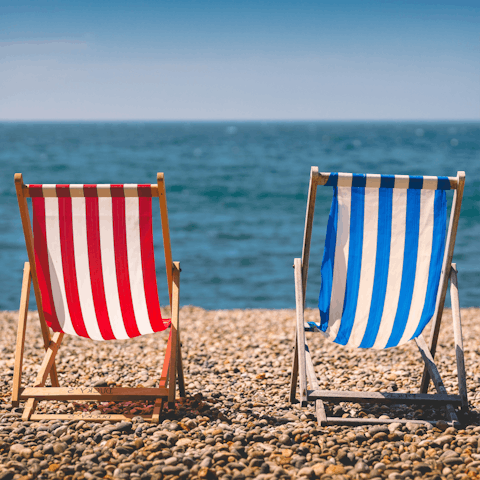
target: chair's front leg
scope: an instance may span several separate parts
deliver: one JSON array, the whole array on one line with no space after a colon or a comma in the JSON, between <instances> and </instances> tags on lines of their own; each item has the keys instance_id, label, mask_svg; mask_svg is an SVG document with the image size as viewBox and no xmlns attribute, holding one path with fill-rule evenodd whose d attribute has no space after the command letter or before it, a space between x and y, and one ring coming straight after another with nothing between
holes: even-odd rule
<instances>
[{"instance_id":1,"label":"chair's front leg","mask_svg":"<svg viewBox=\"0 0 480 480\"><path fill-rule=\"evenodd\" d=\"M295 278L296 317L296 333L297 343L298 365L300 389L300 400L301 406L307 406L307 391L306 368L305 343L304 311L303 295L301 259L297 258L294 262Z\"/></svg>"},{"instance_id":2,"label":"chair's front leg","mask_svg":"<svg viewBox=\"0 0 480 480\"><path fill-rule=\"evenodd\" d=\"M29 262L26 262L24 266L24 271L22 285L21 298L19 312L19 318L15 356L14 372L12 394L12 405L16 408L19 404L19 400L22 372L24 351L25 337L26 330L31 281L31 272Z\"/></svg>"}]
</instances>

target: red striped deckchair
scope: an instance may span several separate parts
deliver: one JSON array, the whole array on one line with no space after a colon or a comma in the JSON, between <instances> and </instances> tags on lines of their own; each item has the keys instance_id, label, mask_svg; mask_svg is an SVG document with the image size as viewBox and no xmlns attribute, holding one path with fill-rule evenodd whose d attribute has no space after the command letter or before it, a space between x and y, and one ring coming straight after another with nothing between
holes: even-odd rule
<instances>
[{"instance_id":1,"label":"red striped deckchair","mask_svg":"<svg viewBox=\"0 0 480 480\"><path fill-rule=\"evenodd\" d=\"M454 406L460 406L464 413L468 412L468 405L456 270L452 260L465 180L465 172L458 172L456 177L445 177L335 173L319 173L317 167L312 167L306 217L302 257L294 260L297 322L295 350L291 383L290 400L295 402L297 377L300 379L300 401L304 407L309 400L316 403L317 416L320 424L389 423L383 419L368 419L327 417L322 402L385 403L444 405L450 420L455 423L458 419ZM381 392L357 392L320 390L304 332L319 332L338 345L379 350L398 346L415 339L424 363L424 371L419 393ZM321 290L319 296L319 322L304 323L304 308L314 211L317 186L333 187L333 198L327 229L321 271ZM458 377L459 395L448 395L434 360L449 278L451 282L453 327ZM447 191L454 191L447 234ZM431 320L432 325L429 345L421 333ZM427 393L430 378L437 391L436 395Z\"/></svg>"},{"instance_id":2,"label":"red striped deckchair","mask_svg":"<svg viewBox=\"0 0 480 480\"><path fill-rule=\"evenodd\" d=\"M153 414L145 417L147 421L158 422L163 404L167 399L170 407L174 406L177 379L181 397L185 394L179 335L179 306L180 264L172 261L164 179L163 173L157 173L157 184L89 185L24 184L22 174L15 174L15 184L29 261L25 263L20 306L12 397L12 403L17 406L21 400L26 402L22 418L26 420L54 419L86 419L90 421L119 421L135 416L110 414L97 415L35 414L36 403L41 400L93 400L100 401L155 400ZM65 334L83 337L98 341L133 338L142 335L162 331L170 328L170 332L160 382L157 388L82 387L59 387L55 364L55 357ZM46 353L33 387L21 387L21 380L28 307L31 281L34 289ZM158 296L153 243L152 214L152 197L159 197L167 278L172 320L162 318ZM31 224L27 198L32 202L32 222ZM50 375L51 387L44 386ZM55 332L51 337L49 327Z\"/></svg>"}]
</instances>

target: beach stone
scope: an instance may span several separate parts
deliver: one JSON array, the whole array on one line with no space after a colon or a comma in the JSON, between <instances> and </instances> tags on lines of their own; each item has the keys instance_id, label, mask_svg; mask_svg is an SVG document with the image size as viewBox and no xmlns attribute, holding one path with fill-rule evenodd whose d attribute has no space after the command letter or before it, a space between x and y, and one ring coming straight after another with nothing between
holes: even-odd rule
<instances>
[{"instance_id":1,"label":"beach stone","mask_svg":"<svg viewBox=\"0 0 480 480\"><path fill-rule=\"evenodd\" d=\"M376 434L380 433L384 433L386 434L390 433L390 432L387 426L383 425L376 425L372 427L371 427L368 432L373 438Z\"/></svg>"},{"instance_id":2,"label":"beach stone","mask_svg":"<svg viewBox=\"0 0 480 480\"><path fill-rule=\"evenodd\" d=\"M392 433L402 428L402 423L396 422L388 425L388 430L391 434Z\"/></svg>"},{"instance_id":3,"label":"beach stone","mask_svg":"<svg viewBox=\"0 0 480 480\"><path fill-rule=\"evenodd\" d=\"M460 465L464 463L462 458L458 456L449 456L441 460L446 465L447 465L451 467L454 465Z\"/></svg>"},{"instance_id":4,"label":"beach stone","mask_svg":"<svg viewBox=\"0 0 480 480\"><path fill-rule=\"evenodd\" d=\"M420 424L412 422L408 422L405 424L405 428L410 432L415 432L420 428Z\"/></svg>"},{"instance_id":5,"label":"beach stone","mask_svg":"<svg viewBox=\"0 0 480 480\"><path fill-rule=\"evenodd\" d=\"M328 474L332 474L334 475L341 474L345 473L345 468L341 465L335 465L331 464L326 468L325 473Z\"/></svg>"},{"instance_id":6,"label":"beach stone","mask_svg":"<svg viewBox=\"0 0 480 480\"><path fill-rule=\"evenodd\" d=\"M316 477L319 477L325 473L326 467L324 463L315 463L312 468Z\"/></svg>"},{"instance_id":7,"label":"beach stone","mask_svg":"<svg viewBox=\"0 0 480 480\"><path fill-rule=\"evenodd\" d=\"M380 472L384 471L386 468L386 464L382 462L378 462L378 463L374 465L373 469Z\"/></svg>"},{"instance_id":8,"label":"beach stone","mask_svg":"<svg viewBox=\"0 0 480 480\"><path fill-rule=\"evenodd\" d=\"M303 467L298 471L298 475L300 476L304 476L309 478L313 478L315 475L313 468L309 467Z\"/></svg>"},{"instance_id":9,"label":"beach stone","mask_svg":"<svg viewBox=\"0 0 480 480\"><path fill-rule=\"evenodd\" d=\"M26 447L22 444L14 444L10 446L10 453L13 454L18 454L20 455L23 450Z\"/></svg>"},{"instance_id":10,"label":"beach stone","mask_svg":"<svg viewBox=\"0 0 480 480\"><path fill-rule=\"evenodd\" d=\"M180 474L183 470L183 468L182 466L172 465L167 465L162 469L162 473L164 476L169 475L176 475Z\"/></svg>"},{"instance_id":11,"label":"beach stone","mask_svg":"<svg viewBox=\"0 0 480 480\"><path fill-rule=\"evenodd\" d=\"M193 441L189 438L180 438L176 443L177 446L189 446L192 442Z\"/></svg>"},{"instance_id":12,"label":"beach stone","mask_svg":"<svg viewBox=\"0 0 480 480\"><path fill-rule=\"evenodd\" d=\"M68 447L68 446L66 443L62 442L58 442L53 445L53 450L56 454L60 454L64 452Z\"/></svg>"},{"instance_id":13,"label":"beach stone","mask_svg":"<svg viewBox=\"0 0 480 480\"><path fill-rule=\"evenodd\" d=\"M444 435L436 438L435 438L434 442L441 447L446 444L450 444L453 440L455 438L451 435Z\"/></svg>"},{"instance_id":14,"label":"beach stone","mask_svg":"<svg viewBox=\"0 0 480 480\"><path fill-rule=\"evenodd\" d=\"M438 420L436 424L436 428L438 428L440 430L444 431L449 427L448 423L443 420Z\"/></svg>"},{"instance_id":15,"label":"beach stone","mask_svg":"<svg viewBox=\"0 0 480 480\"><path fill-rule=\"evenodd\" d=\"M14 469L10 469L6 470L0 471L0 480L12 480L14 477L16 473Z\"/></svg>"},{"instance_id":16,"label":"beach stone","mask_svg":"<svg viewBox=\"0 0 480 480\"><path fill-rule=\"evenodd\" d=\"M209 480L216 480L217 478L216 472L212 469L205 467L201 467L197 474L199 478Z\"/></svg>"},{"instance_id":17,"label":"beach stone","mask_svg":"<svg viewBox=\"0 0 480 480\"><path fill-rule=\"evenodd\" d=\"M354 472L355 471L359 473L366 473L369 471L369 467L368 466L364 461L360 460L355 464L354 468Z\"/></svg>"},{"instance_id":18,"label":"beach stone","mask_svg":"<svg viewBox=\"0 0 480 480\"><path fill-rule=\"evenodd\" d=\"M447 450L444 450L439 459L442 460L443 460L449 457L458 457L458 453L450 449L445 449Z\"/></svg>"},{"instance_id":19,"label":"beach stone","mask_svg":"<svg viewBox=\"0 0 480 480\"><path fill-rule=\"evenodd\" d=\"M388 474L388 480L400 480L405 477L404 476L398 472L392 472ZM405 475L405 472L404 473Z\"/></svg>"},{"instance_id":20,"label":"beach stone","mask_svg":"<svg viewBox=\"0 0 480 480\"><path fill-rule=\"evenodd\" d=\"M68 428L67 426L60 426L53 431L53 435L57 437L60 437L67 432Z\"/></svg>"}]
</instances>

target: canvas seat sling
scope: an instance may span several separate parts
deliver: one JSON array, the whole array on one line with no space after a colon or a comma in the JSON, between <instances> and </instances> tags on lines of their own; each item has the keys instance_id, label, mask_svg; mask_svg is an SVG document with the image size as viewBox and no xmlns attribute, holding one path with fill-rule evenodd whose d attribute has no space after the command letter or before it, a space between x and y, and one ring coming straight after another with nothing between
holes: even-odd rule
<instances>
[{"instance_id":1,"label":"canvas seat sling","mask_svg":"<svg viewBox=\"0 0 480 480\"><path fill-rule=\"evenodd\" d=\"M23 416L36 419L43 416L34 414L36 403L42 399L61 400L88 399L101 401L110 400L155 400L154 414L147 419L157 422L164 400L175 401L175 386L178 374L180 393L184 397L184 388L178 331L179 263L172 263L163 173L157 175L157 184L77 185L24 184L21 174L16 174L15 179L17 193L29 260L25 266L16 354L13 395L13 402L28 401ZM159 385L155 388L100 388L85 387L65 388L58 385L54 358L65 334L82 337L97 341L122 340L166 330L171 329ZM30 277L33 282L46 350L45 358L33 387L21 388L21 369L30 283ZM152 219L152 200L159 197L172 319L164 319L161 313L156 279ZM128 419L128 415L106 415L91 419L100 421ZM32 208L31 224L26 198L31 198ZM49 374L52 381L52 387L44 387ZM48 327L55 333L51 339ZM64 418L59 414L54 418Z\"/></svg>"},{"instance_id":2,"label":"canvas seat sling","mask_svg":"<svg viewBox=\"0 0 480 480\"><path fill-rule=\"evenodd\" d=\"M415 339L426 365L420 394L369 393L362 396L362 392L336 393L319 390L311 362L311 352L301 353L307 363L301 366L305 383L307 374L312 382L311 393L304 388L302 402L310 400L365 401L384 403L440 403L446 405L451 421L458 420L452 405L462 405L464 409L468 408L466 392L459 308L454 312L455 340L461 347L462 358L458 359L459 385L461 395L448 395L433 360L435 353L448 280L452 271L456 279L456 270L451 264L463 189L464 175L462 171L455 177L440 177L330 173L319 173L317 168L312 167L302 260L296 258L297 318L297 341L294 362L300 362L299 351L309 349L300 338L305 336L303 332L320 332L329 340L341 346L379 350L399 346ZM319 296L319 321L303 324L303 312L315 199L317 185L333 187L333 198L327 225L325 244L321 268L321 288ZM455 195L447 235L447 202L446 193L454 189ZM422 335L423 329L433 319L432 336L428 347ZM427 377L432 377L439 394L426 396ZM296 389L292 375L292 393ZM322 421L326 422L325 414L321 412Z\"/></svg>"}]
</instances>

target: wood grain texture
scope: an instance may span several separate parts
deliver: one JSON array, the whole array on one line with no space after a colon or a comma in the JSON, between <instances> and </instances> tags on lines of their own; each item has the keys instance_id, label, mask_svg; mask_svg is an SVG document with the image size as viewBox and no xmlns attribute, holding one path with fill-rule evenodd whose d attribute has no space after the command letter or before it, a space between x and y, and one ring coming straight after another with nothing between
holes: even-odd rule
<instances>
[{"instance_id":1,"label":"wood grain texture","mask_svg":"<svg viewBox=\"0 0 480 480\"><path fill-rule=\"evenodd\" d=\"M444 405L450 403L457 404L461 404L461 398L459 395L437 394L419 394L392 392L365 392L343 391L317 390L308 391L308 401L320 399L336 403L341 402L368 403L393 404L397 403L402 404L429 404Z\"/></svg>"},{"instance_id":2,"label":"wood grain texture","mask_svg":"<svg viewBox=\"0 0 480 480\"><path fill-rule=\"evenodd\" d=\"M178 338L179 316L179 300L180 278L180 262L175 262L173 266L172 297L171 326L171 345L169 365L169 384L168 391L169 389L168 398L169 408L174 408L175 402L176 380L176 376L178 365L177 366Z\"/></svg>"},{"instance_id":3,"label":"wood grain texture","mask_svg":"<svg viewBox=\"0 0 480 480\"><path fill-rule=\"evenodd\" d=\"M315 371L310 352L305 341L306 349L305 355L306 357L306 368L308 381L313 391L314 390L319 390L319 385L316 376ZM318 425L321 426L326 423L326 414L324 404L322 400L318 399L315 402L315 410L317 418Z\"/></svg>"},{"instance_id":4,"label":"wood grain texture","mask_svg":"<svg viewBox=\"0 0 480 480\"><path fill-rule=\"evenodd\" d=\"M27 320L29 300L31 281L31 272L29 262L25 262L22 285L21 298L19 312L19 317L16 344L12 396L12 405L16 407L19 402L19 391L21 384L25 339L27 324Z\"/></svg>"},{"instance_id":5,"label":"wood grain texture","mask_svg":"<svg viewBox=\"0 0 480 480\"><path fill-rule=\"evenodd\" d=\"M302 275L303 297L303 304L305 307L305 301L308 273L311 242L316 196L317 187L318 167L311 166L310 179L305 222L302 252Z\"/></svg>"},{"instance_id":6,"label":"wood grain texture","mask_svg":"<svg viewBox=\"0 0 480 480\"><path fill-rule=\"evenodd\" d=\"M170 235L169 226L167 205L165 184L163 172L159 172L157 175L158 194L160 207L163 241L163 246L164 250L167 280L169 292L170 306L172 310L172 257Z\"/></svg>"},{"instance_id":7,"label":"wood grain texture","mask_svg":"<svg viewBox=\"0 0 480 480\"><path fill-rule=\"evenodd\" d=\"M349 426L372 425L377 425L397 423L405 424L410 423L422 425L431 425L435 427L439 421L416 420L406 419L391 419L369 418L353 418L331 417L327 417L325 421L325 425L342 425ZM456 422L450 422L450 426L458 427L460 423Z\"/></svg>"},{"instance_id":8,"label":"wood grain texture","mask_svg":"<svg viewBox=\"0 0 480 480\"><path fill-rule=\"evenodd\" d=\"M168 388L138 388L116 387L90 387L85 386L81 387L28 387L20 389L20 399L26 399L33 398L39 400L57 400L61 401L84 400L107 401L147 400L151 400L160 397L166 397L168 394Z\"/></svg>"},{"instance_id":9,"label":"wood grain texture","mask_svg":"<svg viewBox=\"0 0 480 480\"><path fill-rule=\"evenodd\" d=\"M304 307L302 281L302 274L301 259L297 257L294 261L295 295L296 301L296 327L297 335L298 357L300 392L300 400L301 406L306 406L307 402L307 388L306 369L305 342L304 319Z\"/></svg>"},{"instance_id":10,"label":"wood grain texture","mask_svg":"<svg viewBox=\"0 0 480 480\"><path fill-rule=\"evenodd\" d=\"M292 370L291 374L290 383L289 399L292 404L296 401L296 395L298 376L298 343L296 329L295 330L295 341L293 351L292 366Z\"/></svg>"},{"instance_id":11,"label":"wood grain texture","mask_svg":"<svg viewBox=\"0 0 480 480\"><path fill-rule=\"evenodd\" d=\"M99 414L84 413L80 414L32 414L29 420L38 422L43 421L55 420L72 421L72 420L79 421L97 422L102 423L106 421L114 422L129 421L134 417L141 416L146 421L150 423L159 423L153 417L153 415L123 414Z\"/></svg>"}]
</instances>

